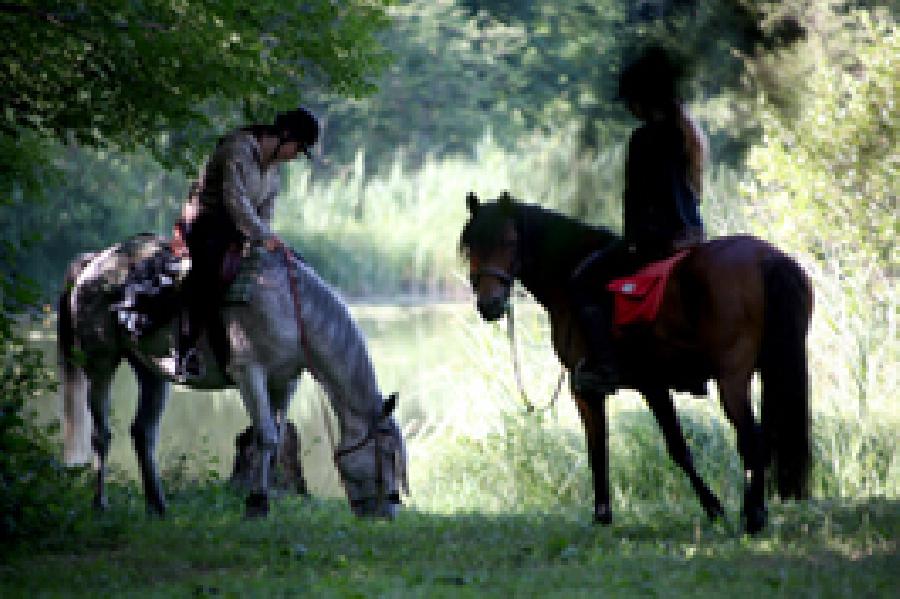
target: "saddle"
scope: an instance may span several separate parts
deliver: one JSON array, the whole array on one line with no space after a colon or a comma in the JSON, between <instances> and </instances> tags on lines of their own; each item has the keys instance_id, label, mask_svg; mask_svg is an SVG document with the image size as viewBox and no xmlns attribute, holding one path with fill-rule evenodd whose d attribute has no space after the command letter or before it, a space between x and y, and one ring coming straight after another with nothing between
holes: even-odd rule
<instances>
[{"instance_id":1,"label":"saddle","mask_svg":"<svg viewBox=\"0 0 900 599\"><path fill-rule=\"evenodd\" d=\"M150 234L141 234L122 243L115 251L122 258L117 261L116 273L111 273L107 288L117 297L110 307L120 325L135 341L171 321L181 307L180 290L187 273L189 263L165 240Z\"/></svg>"},{"instance_id":2,"label":"saddle","mask_svg":"<svg viewBox=\"0 0 900 599\"><path fill-rule=\"evenodd\" d=\"M111 306L118 322L134 340L138 340L170 322L184 306L182 287L187 276L190 263L186 247L178 236L169 241L150 235L139 235L125 243L120 252L131 259L120 262L122 271L117 277L117 284L111 286L111 290L119 297ZM252 285L260 265L259 255L252 252L247 256L242 256L241 248L233 243L226 252L218 276L220 288L225 291L220 301L225 304L244 304L249 302Z\"/></svg>"},{"instance_id":3,"label":"saddle","mask_svg":"<svg viewBox=\"0 0 900 599\"><path fill-rule=\"evenodd\" d=\"M668 281L675 267L690 253L691 248L679 251L670 257L648 264L632 275L615 279L608 283L607 288L614 295L613 310L613 328L620 333L622 328L631 325L652 323L656 319Z\"/></svg>"}]
</instances>

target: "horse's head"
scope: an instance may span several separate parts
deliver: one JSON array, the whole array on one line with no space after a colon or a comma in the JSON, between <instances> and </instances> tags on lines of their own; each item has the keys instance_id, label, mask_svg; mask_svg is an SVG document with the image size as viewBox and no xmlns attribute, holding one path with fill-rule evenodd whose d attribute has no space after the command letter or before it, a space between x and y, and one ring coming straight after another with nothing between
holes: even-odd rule
<instances>
[{"instance_id":1,"label":"horse's head","mask_svg":"<svg viewBox=\"0 0 900 599\"><path fill-rule=\"evenodd\" d=\"M407 469L405 445L400 429L391 415L396 405L397 395L395 392L386 400L375 419L366 423L366 432L362 439L335 450L335 460L345 488L351 508L355 515L362 517L372 517L393 518L399 509L401 488L408 495Z\"/></svg>"},{"instance_id":2,"label":"horse's head","mask_svg":"<svg viewBox=\"0 0 900 599\"><path fill-rule=\"evenodd\" d=\"M496 202L481 204L474 193L467 194L467 201L470 217L463 230L460 240L460 248L469 261L471 283L477 299L477 307L484 320L493 321L504 315L508 311L511 288L520 268L519 253L519 235L515 218L515 205L508 192L503 192Z\"/></svg>"}]
</instances>

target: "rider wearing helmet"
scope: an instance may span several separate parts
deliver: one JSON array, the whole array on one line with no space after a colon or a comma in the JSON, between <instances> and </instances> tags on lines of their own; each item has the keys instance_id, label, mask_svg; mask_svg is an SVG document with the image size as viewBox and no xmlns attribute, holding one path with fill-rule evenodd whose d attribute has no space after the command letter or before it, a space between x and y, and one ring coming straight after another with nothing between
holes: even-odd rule
<instances>
[{"instance_id":1,"label":"rider wearing helmet","mask_svg":"<svg viewBox=\"0 0 900 599\"><path fill-rule=\"evenodd\" d=\"M278 164L295 159L301 152L311 159L310 148L318 141L319 125L315 116L304 107L278 114L272 124L260 124L243 127L221 137L202 171L199 184L192 190L191 209L185 211L193 216L190 222L179 223L191 257L191 269L184 282L184 294L188 317L179 342L179 374L199 375L199 366L194 346L207 322L206 314L215 313L210 307L218 307L225 289L223 267L229 248L238 249L248 244L260 244L270 251L280 249L283 245L272 229L275 199L281 188ZM210 343L220 353L225 346L220 327L211 327L209 333L218 337Z\"/></svg>"}]
</instances>

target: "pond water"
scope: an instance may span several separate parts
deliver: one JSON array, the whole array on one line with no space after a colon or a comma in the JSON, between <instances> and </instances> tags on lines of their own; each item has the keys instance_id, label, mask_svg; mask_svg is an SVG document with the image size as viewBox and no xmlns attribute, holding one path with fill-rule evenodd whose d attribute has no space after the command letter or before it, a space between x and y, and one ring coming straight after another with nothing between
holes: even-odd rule
<instances>
[{"instance_id":1,"label":"pond water","mask_svg":"<svg viewBox=\"0 0 900 599\"><path fill-rule=\"evenodd\" d=\"M383 305L354 305L352 311L365 334L383 393L399 391L398 420L409 441L452 429L476 435L499 424L501 412L522 409L515 385L505 323L487 324L480 320L471 302L409 306ZM170 400L162 419L158 457L162 468L176 464L186 455L188 466L214 470L227 479L233 466L235 436L250 424L237 391L198 392L173 384ZM300 431L304 471L313 494L337 495L341 492L331 458L323 411L324 396L309 376L305 374L287 415ZM531 304L517 311L517 337L527 385L536 404L549 398L560 370L547 341L546 318ZM121 366L114 381L112 414L113 434L110 463L118 476L136 478L137 466L127 429L136 409L137 385L129 367ZM47 421L59 417L61 405L58 395L39 398L34 405L41 419ZM48 329L33 332L47 355L47 364L56 363L55 339ZM561 410L572 404L561 397Z\"/></svg>"}]
</instances>

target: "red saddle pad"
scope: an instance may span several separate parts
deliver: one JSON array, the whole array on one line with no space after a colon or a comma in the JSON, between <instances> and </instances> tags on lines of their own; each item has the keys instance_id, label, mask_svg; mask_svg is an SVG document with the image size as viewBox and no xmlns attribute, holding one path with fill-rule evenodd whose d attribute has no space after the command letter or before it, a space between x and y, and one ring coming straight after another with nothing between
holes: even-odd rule
<instances>
[{"instance_id":1,"label":"red saddle pad","mask_svg":"<svg viewBox=\"0 0 900 599\"><path fill-rule=\"evenodd\" d=\"M614 314L613 323L616 328L632 324L647 323L654 321L658 313L669 276L675 267L691 251L685 249L668 258L648 264L633 275L612 280L606 288L614 294Z\"/></svg>"}]
</instances>

